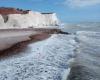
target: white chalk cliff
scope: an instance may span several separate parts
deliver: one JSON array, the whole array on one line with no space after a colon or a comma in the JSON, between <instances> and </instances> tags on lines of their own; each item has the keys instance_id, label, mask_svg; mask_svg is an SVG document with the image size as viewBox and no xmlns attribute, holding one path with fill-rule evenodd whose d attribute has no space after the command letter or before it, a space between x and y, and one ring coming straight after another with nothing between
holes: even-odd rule
<instances>
[{"instance_id":1,"label":"white chalk cliff","mask_svg":"<svg viewBox=\"0 0 100 80\"><path fill-rule=\"evenodd\" d=\"M0 18L0 28L23 28L32 27L36 27L51 26L55 26L59 24L59 21L56 15L56 13L43 13L30 11L28 13L24 14L14 14L2 15L1 13Z\"/></svg>"},{"instance_id":2,"label":"white chalk cliff","mask_svg":"<svg viewBox=\"0 0 100 80\"><path fill-rule=\"evenodd\" d=\"M47 27L52 28L52 27L55 28L59 23L59 21L56 15L56 13L45 13L35 12L28 10L26 10L11 8L0 7L0 50L2 50L6 49L19 42L25 41L30 39L30 36L33 35L39 34L41 33L41 29L40 31L34 31L36 30L31 31L31 27L32 28L49 28ZM22 29L24 28L30 28L30 29ZM27 30L29 31L26 31ZM1 80L1 77L0 79Z\"/></svg>"}]
</instances>

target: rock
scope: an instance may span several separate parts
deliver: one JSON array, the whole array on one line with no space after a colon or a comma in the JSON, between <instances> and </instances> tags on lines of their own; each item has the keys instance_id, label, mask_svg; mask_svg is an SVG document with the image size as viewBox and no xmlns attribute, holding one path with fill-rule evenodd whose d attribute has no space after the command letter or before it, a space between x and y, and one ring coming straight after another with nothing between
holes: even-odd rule
<instances>
[{"instance_id":1,"label":"rock","mask_svg":"<svg viewBox=\"0 0 100 80\"><path fill-rule=\"evenodd\" d=\"M34 12L29 10L25 10L12 8L6 8L2 7L1 9L0 7L0 15L1 13L0 18L0 22L1 20L0 24L1 28L0 26L1 30L3 28L7 28L5 29L10 28L29 28L30 26L34 28L35 27L36 28L40 27L38 28L42 27L41 28L45 26L47 27L48 26L58 26L59 25L59 21L56 15L56 13L46 13Z\"/></svg>"}]
</instances>

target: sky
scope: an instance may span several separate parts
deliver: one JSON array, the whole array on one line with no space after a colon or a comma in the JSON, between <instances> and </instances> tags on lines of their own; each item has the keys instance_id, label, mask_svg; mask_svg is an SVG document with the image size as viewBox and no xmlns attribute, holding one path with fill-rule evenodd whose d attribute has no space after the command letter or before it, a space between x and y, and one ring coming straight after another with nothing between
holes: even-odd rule
<instances>
[{"instance_id":1,"label":"sky","mask_svg":"<svg viewBox=\"0 0 100 80\"><path fill-rule=\"evenodd\" d=\"M27 9L35 11L46 12L53 12L57 13L58 18L62 21L60 22L88 22L86 21L91 22L99 22L100 20L100 0L0 0L0 7L11 7L18 8Z\"/></svg>"}]
</instances>

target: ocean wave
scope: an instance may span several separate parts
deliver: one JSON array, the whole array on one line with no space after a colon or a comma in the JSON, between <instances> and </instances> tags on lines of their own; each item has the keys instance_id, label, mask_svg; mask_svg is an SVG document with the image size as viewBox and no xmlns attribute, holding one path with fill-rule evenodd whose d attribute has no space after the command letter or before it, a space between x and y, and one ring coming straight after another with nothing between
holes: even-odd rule
<instances>
[{"instance_id":1,"label":"ocean wave","mask_svg":"<svg viewBox=\"0 0 100 80\"><path fill-rule=\"evenodd\" d=\"M100 32L84 31L80 31L76 33L76 37L78 40L78 47L75 49L77 49L76 52L76 56L74 62L71 67L70 76L69 74L68 80L100 80L100 61L99 63L100 59Z\"/></svg>"}]
</instances>

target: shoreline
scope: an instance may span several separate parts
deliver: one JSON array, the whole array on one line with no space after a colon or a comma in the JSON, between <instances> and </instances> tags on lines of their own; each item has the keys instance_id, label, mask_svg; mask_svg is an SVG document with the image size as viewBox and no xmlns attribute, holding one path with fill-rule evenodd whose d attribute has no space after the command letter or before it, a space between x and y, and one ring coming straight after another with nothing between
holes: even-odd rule
<instances>
[{"instance_id":1,"label":"shoreline","mask_svg":"<svg viewBox=\"0 0 100 80\"><path fill-rule=\"evenodd\" d=\"M50 37L51 35L47 33L40 33L42 34L38 34L30 36L30 40L24 41L19 42L4 50L1 50L0 53L0 59L4 59L12 56L15 55L20 52L26 49L24 48L27 48L27 45L34 42L34 43L40 41L44 40Z\"/></svg>"},{"instance_id":2,"label":"shoreline","mask_svg":"<svg viewBox=\"0 0 100 80\"><path fill-rule=\"evenodd\" d=\"M37 29L38 28L30 29L26 28L28 29L0 29L0 50L3 50L11 47L11 46L20 42L30 40L30 36L33 35L44 33L44 32L50 34L51 32L51 34L55 32L56 32L60 31L56 29L43 29L39 28Z\"/></svg>"},{"instance_id":3,"label":"shoreline","mask_svg":"<svg viewBox=\"0 0 100 80\"><path fill-rule=\"evenodd\" d=\"M19 43L20 42L30 40L30 36L32 35L43 34L41 33L54 34L70 34L66 32L61 31L63 30L52 28L53 29L41 28L31 28L33 29L29 28L25 28L27 29L24 28L22 29L0 29L0 43L1 47L0 45L0 51L8 48L15 44Z\"/></svg>"}]
</instances>

